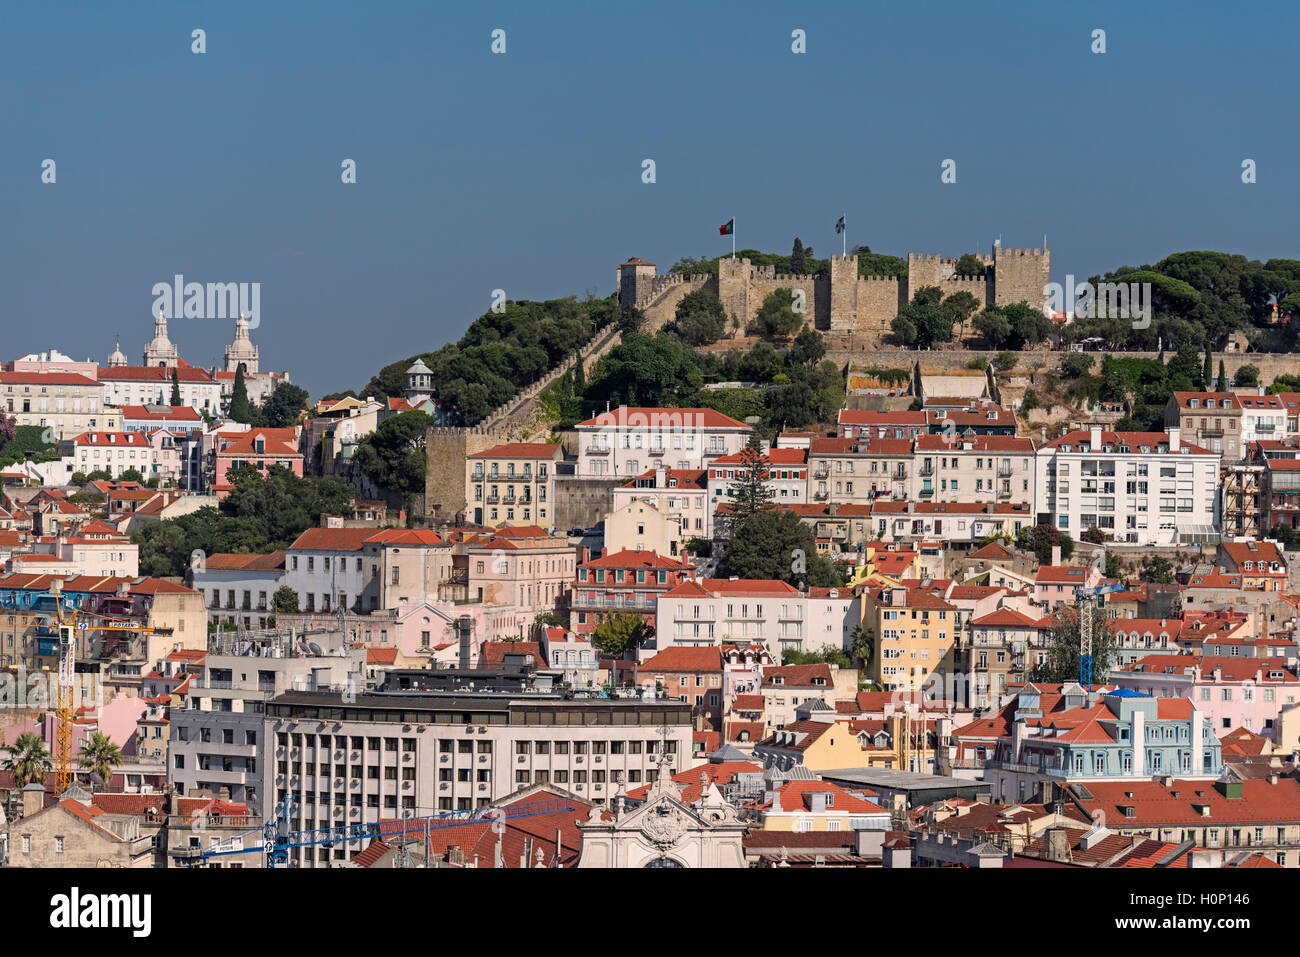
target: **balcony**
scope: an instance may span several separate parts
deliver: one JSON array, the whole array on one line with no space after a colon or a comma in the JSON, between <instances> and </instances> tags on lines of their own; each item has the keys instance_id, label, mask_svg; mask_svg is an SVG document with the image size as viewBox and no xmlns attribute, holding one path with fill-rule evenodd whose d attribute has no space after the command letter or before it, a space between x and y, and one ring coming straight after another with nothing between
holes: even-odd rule
<instances>
[{"instance_id":1,"label":"balcony","mask_svg":"<svg viewBox=\"0 0 1300 957\"><path fill-rule=\"evenodd\" d=\"M823 501L827 500L829 496L829 491L822 489L814 492L813 498L817 501Z\"/></svg>"},{"instance_id":2,"label":"balcony","mask_svg":"<svg viewBox=\"0 0 1300 957\"><path fill-rule=\"evenodd\" d=\"M997 476L999 477L1006 478L1011 476L1012 472L1010 465L1000 465L997 469Z\"/></svg>"},{"instance_id":3,"label":"balcony","mask_svg":"<svg viewBox=\"0 0 1300 957\"><path fill-rule=\"evenodd\" d=\"M1212 438L1221 438L1225 435L1225 431L1221 428L1207 428L1198 430L1198 435L1201 437Z\"/></svg>"},{"instance_id":4,"label":"balcony","mask_svg":"<svg viewBox=\"0 0 1300 957\"><path fill-rule=\"evenodd\" d=\"M500 503L500 497L498 493L493 493L486 496L485 500L487 504L495 505Z\"/></svg>"},{"instance_id":5,"label":"balcony","mask_svg":"<svg viewBox=\"0 0 1300 957\"><path fill-rule=\"evenodd\" d=\"M652 456L661 456L665 454L666 450L665 448L660 446L661 447L652 447L648 449L648 454Z\"/></svg>"},{"instance_id":6,"label":"balcony","mask_svg":"<svg viewBox=\"0 0 1300 957\"><path fill-rule=\"evenodd\" d=\"M821 463L812 475L816 479L824 479L829 477L830 471L828 466L824 463Z\"/></svg>"},{"instance_id":7,"label":"balcony","mask_svg":"<svg viewBox=\"0 0 1300 957\"><path fill-rule=\"evenodd\" d=\"M607 446L592 446L586 450L588 455L607 455L611 452L611 448Z\"/></svg>"},{"instance_id":8,"label":"balcony","mask_svg":"<svg viewBox=\"0 0 1300 957\"><path fill-rule=\"evenodd\" d=\"M934 467L930 464L923 464L918 471L919 476L924 477L932 477L934 473Z\"/></svg>"},{"instance_id":9,"label":"balcony","mask_svg":"<svg viewBox=\"0 0 1300 957\"><path fill-rule=\"evenodd\" d=\"M919 490L918 495L924 497L928 496L932 496L935 494L935 490L933 488L925 487Z\"/></svg>"}]
</instances>

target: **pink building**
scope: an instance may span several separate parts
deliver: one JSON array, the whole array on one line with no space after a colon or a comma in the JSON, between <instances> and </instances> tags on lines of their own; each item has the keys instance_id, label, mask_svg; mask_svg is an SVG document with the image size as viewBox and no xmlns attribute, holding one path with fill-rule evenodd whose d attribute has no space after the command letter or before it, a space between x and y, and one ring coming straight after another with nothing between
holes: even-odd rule
<instances>
[{"instance_id":1,"label":"pink building","mask_svg":"<svg viewBox=\"0 0 1300 957\"><path fill-rule=\"evenodd\" d=\"M534 615L558 610L567 597L569 585L574 579L578 556L565 537L550 535L537 525L525 526L504 526L469 544L467 551L468 565L467 581L469 598L491 604L508 605Z\"/></svg>"},{"instance_id":2,"label":"pink building","mask_svg":"<svg viewBox=\"0 0 1300 957\"><path fill-rule=\"evenodd\" d=\"M1241 726L1264 736L1276 736L1279 716L1284 709L1300 700L1300 680L1285 659L1268 658L1204 657L1154 654L1146 656L1123 670L1111 672L1109 679L1115 686L1164 698L1187 698L1203 713L1210 717L1216 735Z\"/></svg>"},{"instance_id":3,"label":"pink building","mask_svg":"<svg viewBox=\"0 0 1300 957\"><path fill-rule=\"evenodd\" d=\"M227 473L233 468L247 464L255 466L264 477L273 465L287 466L300 478L303 474L303 456L298 447L299 428L295 427L280 428L254 428L239 432L224 430L217 433L215 459L215 480L213 489L219 499L224 499L233 488Z\"/></svg>"},{"instance_id":4,"label":"pink building","mask_svg":"<svg viewBox=\"0 0 1300 957\"><path fill-rule=\"evenodd\" d=\"M1035 600L1046 607L1050 611L1063 604L1074 604L1078 588L1092 588L1100 584L1102 576L1095 568L1082 566L1052 564L1039 566L1035 579Z\"/></svg>"}]
</instances>

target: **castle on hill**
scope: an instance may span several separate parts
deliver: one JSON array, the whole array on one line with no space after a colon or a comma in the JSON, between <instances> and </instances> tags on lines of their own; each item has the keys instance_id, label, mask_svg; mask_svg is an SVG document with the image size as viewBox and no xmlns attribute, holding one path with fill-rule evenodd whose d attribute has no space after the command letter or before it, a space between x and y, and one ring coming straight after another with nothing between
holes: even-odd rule
<instances>
[{"instance_id":1,"label":"castle on hill","mask_svg":"<svg viewBox=\"0 0 1300 957\"><path fill-rule=\"evenodd\" d=\"M991 255L978 257L986 267L982 276L964 277L955 274L956 259L909 253L907 277L860 277L857 254L831 257L829 276L776 274L774 266L756 266L748 259L720 258L717 275L657 275L655 264L633 257L618 268L618 295L620 306L635 306L645 312L652 327L673 320L677 304L687 293L704 288L717 294L729 316L740 319L742 331L754 322L765 296L778 289L801 290L813 325L818 330L881 338L890 332L891 322L921 287L937 286L945 296L961 291L971 292L981 307L1023 302L1047 310L1046 288L1050 281L1050 252L1046 249L1004 249L995 244Z\"/></svg>"}]
</instances>

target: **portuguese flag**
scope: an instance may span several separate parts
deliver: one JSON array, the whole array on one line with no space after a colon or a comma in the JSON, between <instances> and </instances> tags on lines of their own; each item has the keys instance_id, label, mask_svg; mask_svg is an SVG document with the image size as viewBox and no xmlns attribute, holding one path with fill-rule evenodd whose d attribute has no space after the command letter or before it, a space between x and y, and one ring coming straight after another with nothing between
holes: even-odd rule
<instances>
[{"instance_id":1,"label":"portuguese flag","mask_svg":"<svg viewBox=\"0 0 1300 957\"><path fill-rule=\"evenodd\" d=\"M734 218L723 225L719 227L719 234L723 236L734 234Z\"/></svg>"}]
</instances>

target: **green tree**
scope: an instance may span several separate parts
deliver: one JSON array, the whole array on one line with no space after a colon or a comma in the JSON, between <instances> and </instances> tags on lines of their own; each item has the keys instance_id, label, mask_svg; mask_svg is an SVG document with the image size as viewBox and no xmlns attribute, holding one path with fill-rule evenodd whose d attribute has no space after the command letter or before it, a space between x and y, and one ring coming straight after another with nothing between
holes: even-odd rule
<instances>
[{"instance_id":1,"label":"green tree","mask_svg":"<svg viewBox=\"0 0 1300 957\"><path fill-rule=\"evenodd\" d=\"M32 732L25 732L16 739L14 744L6 748L8 755L4 762L4 769L13 772L16 787L21 787L32 783L43 784L46 774L50 772L52 766L51 757L44 743L38 735Z\"/></svg>"},{"instance_id":2,"label":"green tree","mask_svg":"<svg viewBox=\"0 0 1300 957\"><path fill-rule=\"evenodd\" d=\"M591 632L591 643L602 653L619 659L644 646L654 634L654 630L641 615L619 612L606 617Z\"/></svg>"},{"instance_id":3,"label":"green tree","mask_svg":"<svg viewBox=\"0 0 1300 957\"><path fill-rule=\"evenodd\" d=\"M860 662L864 669L871 663L874 646L874 629L859 623L854 628L850 638L850 651L854 658Z\"/></svg>"},{"instance_id":4,"label":"green tree","mask_svg":"<svg viewBox=\"0 0 1300 957\"><path fill-rule=\"evenodd\" d=\"M986 269L985 265L976 255L968 253L959 257L954 268L956 275L964 277L981 277L985 275Z\"/></svg>"},{"instance_id":5,"label":"green tree","mask_svg":"<svg viewBox=\"0 0 1300 957\"><path fill-rule=\"evenodd\" d=\"M179 367L173 367L172 374L172 384L170 400L171 407L178 407L182 405L182 401L179 380Z\"/></svg>"},{"instance_id":6,"label":"green tree","mask_svg":"<svg viewBox=\"0 0 1300 957\"><path fill-rule=\"evenodd\" d=\"M1212 355L1208 340L1205 345L1204 356L1204 363L1201 374L1200 381L1200 389L1203 391L1208 391L1212 382L1213 372Z\"/></svg>"},{"instance_id":7,"label":"green tree","mask_svg":"<svg viewBox=\"0 0 1300 957\"><path fill-rule=\"evenodd\" d=\"M983 310L974 320L974 327L977 333L993 348L999 348L1012 338L1012 331L1010 322L1001 309L994 305Z\"/></svg>"},{"instance_id":8,"label":"green tree","mask_svg":"<svg viewBox=\"0 0 1300 957\"><path fill-rule=\"evenodd\" d=\"M1018 535L1018 544L1023 550L1033 552L1041 565L1051 562L1053 546L1059 546L1062 560L1069 559L1074 552L1074 541L1068 534L1050 524L1045 523L1040 525L1024 527Z\"/></svg>"},{"instance_id":9,"label":"green tree","mask_svg":"<svg viewBox=\"0 0 1300 957\"><path fill-rule=\"evenodd\" d=\"M1108 553L1105 558L1105 563L1104 574L1106 578L1121 580L1124 578L1122 562L1114 554Z\"/></svg>"},{"instance_id":10,"label":"green tree","mask_svg":"<svg viewBox=\"0 0 1300 957\"><path fill-rule=\"evenodd\" d=\"M1094 363L1093 357L1085 353L1077 352L1069 352L1060 361L1060 372L1063 377L1070 379L1077 379L1089 373Z\"/></svg>"},{"instance_id":11,"label":"green tree","mask_svg":"<svg viewBox=\"0 0 1300 957\"><path fill-rule=\"evenodd\" d=\"M1064 605L1056 614L1057 624L1049 629L1044 639L1045 661L1033 670L1030 680L1045 682L1078 682L1080 678L1081 652L1081 629L1079 608ZM1116 645L1110 619L1106 616L1099 602L1090 602L1088 614L1092 615L1092 680L1094 685L1104 683L1115 662Z\"/></svg>"},{"instance_id":12,"label":"green tree","mask_svg":"<svg viewBox=\"0 0 1300 957\"><path fill-rule=\"evenodd\" d=\"M1010 371L1014 369L1018 363L1019 359L1019 355L1016 351L1007 350L998 353L995 359L997 367L1000 371Z\"/></svg>"},{"instance_id":13,"label":"green tree","mask_svg":"<svg viewBox=\"0 0 1300 957\"><path fill-rule=\"evenodd\" d=\"M1229 390L1224 361L1221 357L1219 361L1218 380L1218 392L1228 392Z\"/></svg>"},{"instance_id":14,"label":"green tree","mask_svg":"<svg viewBox=\"0 0 1300 957\"><path fill-rule=\"evenodd\" d=\"M807 325L795 338L787 355L789 362L813 367L825 357L827 349L825 340L821 333Z\"/></svg>"},{"instance_id":15,"label":"green tree","mask_svg":"<svg viewBox=\"0 0 1300 957\"><path fill-rule=\"evenodd\" d=\"M100 732L93 732L91 737L83 742L80 754L81 766L98 776L106 785L109 783L113 769L123 763L121 749L108 736Z\"/></svg>"},{"instance_id":16,"label":"green tree","mask_svg":"<svg viewBox=\"0 0 1300 957\"><path fill-rule=\"evenodd\" d=\"M794 275L806 275L808 271L808 267L807 256L800 238L795 237L790 258L790 272Z\"/></svg>"},{"instance_id":17,"label":"green tree","mask_svg":"<svg viewBox=\"0 0 1300 957\"><path fill-rule=\"evenodd\" d=\"M144 484L145 480L143 473L139 470L134 468L130 468L122 471L117 478L117 482L134 482L140 484Z\"/></svg>"},{"instance_id":18,"label":"green tree","mask_svg":"<svg viewBox=\"0 0 1300 957\"><path fill-rule=\"evenodd\" d=\"M943 300L943 306L960 330L959 337L964 339L965 335L966 324L979 308L979 302L970 292L963 290L949 296Z\"/></svg>"},{"instance_id":19,"label":"green tree","mask_svg":"<svg viewBox=\"0 0 1300 957\"><path fill-rule=\"evenodd\" d=\"M688 345L697 346L715 342L726 333L726 312L717 294L711 290L702 288L688 294L677 304L674 327L677 332Z\"/></svg>"},{"instance_id":20,"label":"green tree","mask_svg":"<svg viewBox=\"0 0 1300 957\"><path fill-rule=\"evenodd\" d=\"M730 490L733 506L733 520L736 525L741 524L757 513L772 508L773 492L767 460L758 431L751 431L746 445L741 453L741 466L737 471L737 477Z\"/></svg>"},{"instance_id":21,"label":"green tree","mask_svg":"<svg viewBox=\"0 0 1300 957\"><path fill-rule=\"evenodd\" d=\"M261 406L260 425L272 428L285 428L295 424L301 411L307 408L309 395L306 390L287 382L283 382L277 385Z\"/></svg>"},{"instance_id":22,"label":"green tree","mask_svg":"<svg viewBox=\"0 0 1300 957\"><path fill-rule=\"evenodd\" d=\"M359 443L355 456L357 464L364 474L381 487L409 496L424 491L426 471L425 433L434 422L429 415L418 410L401 413L385 419L378 429L368 435Z\"/></svg>"},{"instance_id":23,"label":"green tree","mask_svg":"<svg viewBox=\"0 0 1300 957\"><path fill-rule=\"evenodd\" d=\"M1245 388L1253 388L1258 386L1260 381L1259 379L1260 371L1257 366L1250 364L1245 364L1239 367L1233 379L1234 386Z\"/></svg>"},{"instance_id":24,"label":"green tree","mask_svg":"<svg viewBox=\"0 0 1300 957\"><path fill-rule=\"evenodd\" d=\"M1162 556L1153 556L1145 561L1139 575L1140 579L1145 582L1160 584L1171 584L1174 579L1174 570L1170 560Z\"/></svg>"},{"instance_id":25,"label":"green tree","mask_svg":"<svg viewBox=\"0 0 1300 957\"><path fill-rule=\"evenodd\" d=\"M253 424L254 411L248 397L243 362L237 366L233 388L229 404L228 415L232 421L247 424Z\"/></svg>"},{"instance_id":26,"label":"green tree","mask_svg":"<svg viewBox=\"0 0 1300 957\"><path fill-rule=\"evenodd\" d=\"M272 610L277 614L295 614L299 612L299 602L297 592L288 585L283 585L277 589L272 598Z\"/></svg>"},{"instance_id":27,"label":"green tree","mask_svg":"<svg viewBox=\"0 0 1300 957\"><path fill-rule=\"evenodd\" d=\"M782 580L795 585L801 584L822 587L837 587L843 585L843 578L830 560L817 553L812 531L791 512L778 508L755 513L736 528L719 567L719 575L753 579Z\"/></svg>"},{"instance_id":28,"label":"green tree","mask_svg":"<svg viewBox=\"0 0 1300 957\"><path fill-rule=\"evenodd\" d=\"M758 322L767 334L776 337L790 337L804 324L804 316L794 309L795 296L791 289L779 288L768 294L765 298L757 314Z\"/></svg>"}]
</instances>

